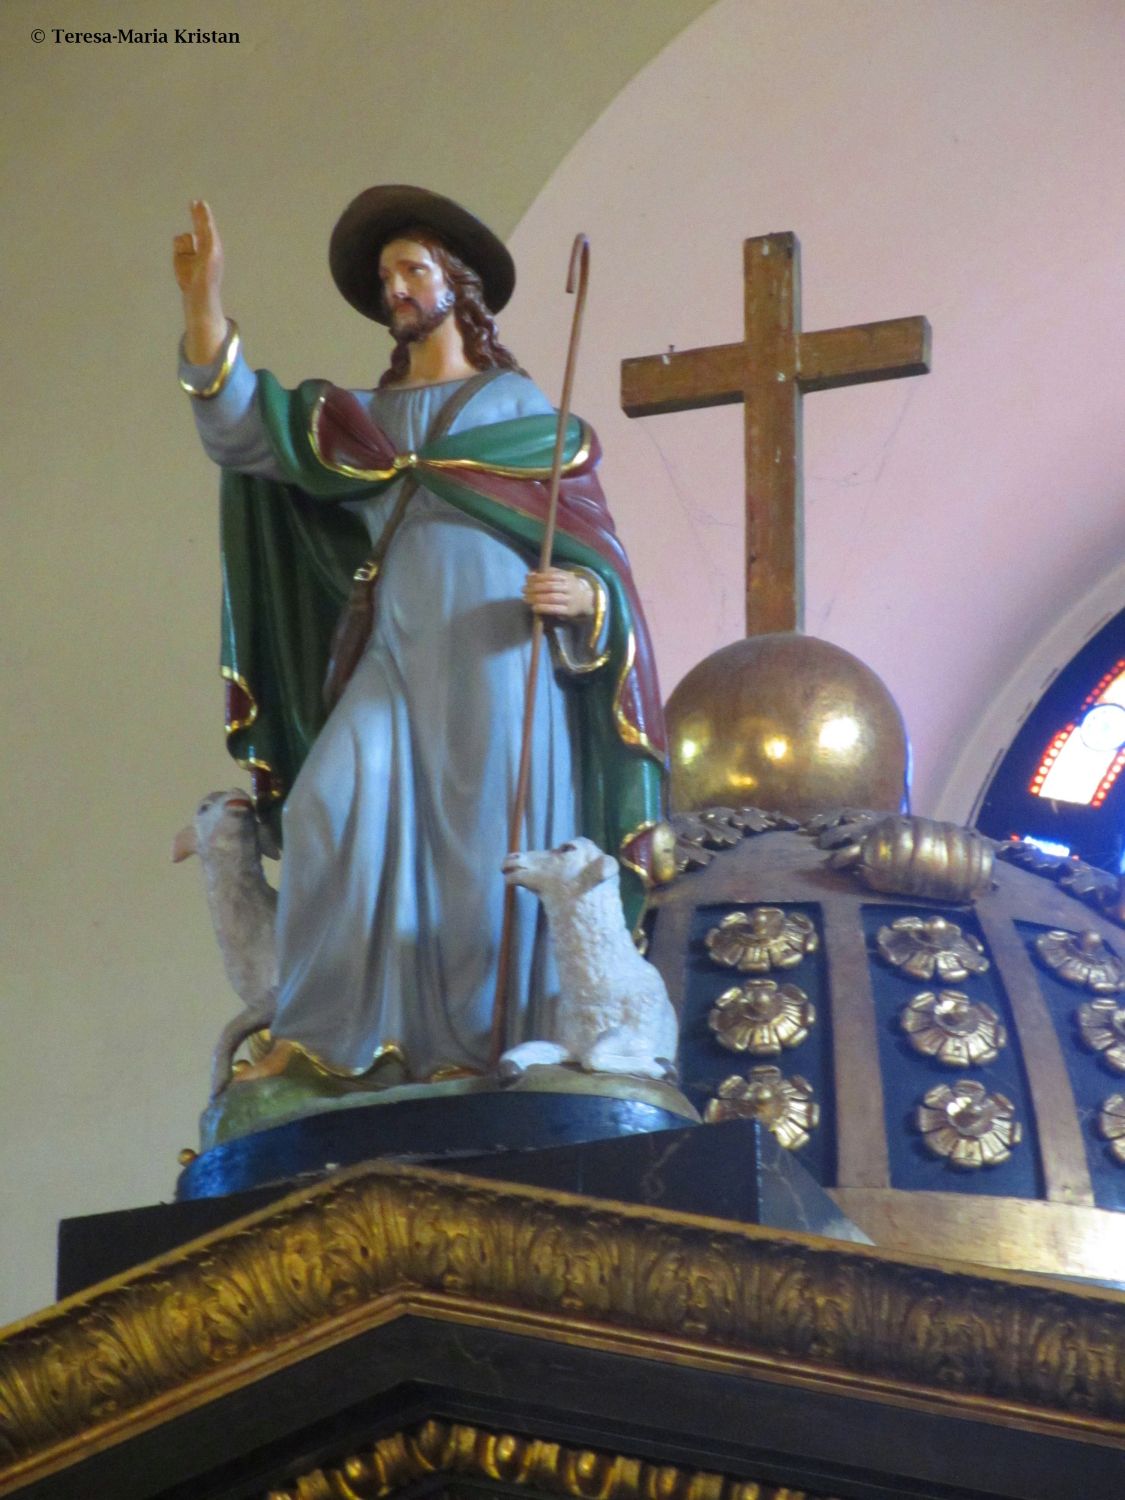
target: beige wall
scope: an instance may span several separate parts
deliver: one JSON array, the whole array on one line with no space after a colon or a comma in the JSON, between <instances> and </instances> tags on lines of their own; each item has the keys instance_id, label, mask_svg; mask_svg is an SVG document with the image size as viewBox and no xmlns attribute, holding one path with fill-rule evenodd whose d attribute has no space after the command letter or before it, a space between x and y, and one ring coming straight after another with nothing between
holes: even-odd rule
<instances>
[{"instance_id":1,"label":"beige wall","mask_svg":"<svg viewBox=\"0 0 1125 1500\"><path fill-rule=\"evenodd\" d=\"M347 0L53 0L52 6L8 0L0 10L3 65L5 360L3 471L4 747L3 966L0 970L0 1324L52 1298L55 1223L60 1217L154 1202L172 1193L178 1148L194 1143L212 1041L236 1007L215 956L196 865L170 866L168 844L203 792L237 778L223 751L217 656L216 476L195 445L186 403L172 376L178 299L170 274L170 240L194 194L211 198L226 240L229 306L243 324L251 357L292 381L316 373L363 385L383 366L382 338L345 308L326 274L327 233L348 198L375 180L419 181L462 197L507 234L566 150L635 71L707 3L700 0ZM117 27L238 29L238 47L34 44L32 28L113 29Z\"/></svg>"},{"instance_id":2,"label":"beige wall","mask_svg":"<svg viewBox=\"0 0 1125 1500\"><path fill-rule=\"evenodd\" d=\"M2 12L6 160L7 396L4 472L7 803L0 1249L0 1320L49 1299L54 1222L61 1216L155 1201L171 1192L177 1148L193 1143L212 1039L234 1007L213 951L196 868L167 865L167 842L203 791L232 781L218 731L214 477L197 449L169 368L177 302L167 266L168 241L193 193L210 196L227 240L230 300L254 358L290 381L314 373L363 384L380 365L369 332L336 297L323 267L326 232L343 201L373 179L421 180L466 198L505 233L514 227L523 284L503 331L550 391L557 390L568 310L561 286L572 232L592 233L595 275L578 403L604 429L610 494L651 606L666 687L698 656L738 634L740 435L733 410L629 424L616 413L616 363L623 355L734 338L739 324L739 242L744 235L793 227L804 241L807 327L926 311L935 323L935 372L927 380L816 396L807 403L810 627L867 657L906 705L928 805L940 798L947 766L989 702L1069 603L1103 586L1125 543L1120 369L1124 35L1120 0L688 0L454 0L413 3L186 3L194 25L240 27L240 48L100 50L30 43L44 7L8 1ZM56 0L50 24L184 24L184 4ZM660 56L656 51L692 14L700 17Z\"/></svg>"}]
</instances>

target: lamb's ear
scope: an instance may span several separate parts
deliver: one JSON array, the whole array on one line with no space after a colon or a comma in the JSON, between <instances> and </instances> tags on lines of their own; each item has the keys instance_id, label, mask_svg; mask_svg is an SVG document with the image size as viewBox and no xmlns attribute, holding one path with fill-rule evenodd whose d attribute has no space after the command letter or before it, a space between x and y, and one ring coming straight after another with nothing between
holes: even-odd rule
<instances>
[{"instance_id":1,"label":"lamb's ear","mask_svg":"<svg viewBox=\"0 0 1125 1500\"><path fill-rule=\"evenodd\" d=\"M275 861L280 860L282 851L280 845L274 832L270 826L260 821L257 825L257 831L259 850L263 856Z\"/></svg>"},{"instance_id":2,"label":"lamb's ear","mask_svg":"<svg viewBox=\"0 0 1125 1500\"><path fill-rule=\"evenodd\" d=\"M617 860L607 854L599 852L582 870L577 878L574 888L577 895L585 894L605 882L616 877L619 869Z\"/></svg>"}]
</instances>

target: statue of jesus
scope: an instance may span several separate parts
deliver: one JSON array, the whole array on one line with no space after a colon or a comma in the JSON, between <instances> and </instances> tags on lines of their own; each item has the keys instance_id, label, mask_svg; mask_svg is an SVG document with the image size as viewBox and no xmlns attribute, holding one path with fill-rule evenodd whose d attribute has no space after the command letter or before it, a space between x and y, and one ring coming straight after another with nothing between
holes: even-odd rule
<instances>
[{"instance_id":1,"label":"statue of jesus","mask_svg":"<svg viewBox=\"0 0 1125 1500\"><path fill-rule=\"evenodd\" d=\"M240 1079L281 1073L299 1051L328 1073L359 1077L390 1056L411 1080L486 1069L503 900L500 872L518 763L533 611L546 620L552 651L541 659L523 847L544 849L583 832L623 860L627 912L636 919L652 859L648 833L660 813L665 748L659 696L643 614L594 471L600 453L590 428L575 419L567 433L554 567L536 570L557 421L552 405L500 342L493 318L514 290L515 268L503 242L457 203L419 188L391 185L367 189L346 208L331 237L330 266L338 289L360 313L390 327L395 351L375 390L345 391L319 380L286 392L267 371L252 372L221 303L222 248L208 205L192 203L192 232L175 237L174 264L186 315L180 374L207 454L222 467L223 645L230 750L251 772L260 815L281 815L284 852L277 930L280 981L272 1050ZM543 1030L537 1010L555 986L546 930L532 898L515 912L506 1046Z\"/></svg>"}]
</instances>

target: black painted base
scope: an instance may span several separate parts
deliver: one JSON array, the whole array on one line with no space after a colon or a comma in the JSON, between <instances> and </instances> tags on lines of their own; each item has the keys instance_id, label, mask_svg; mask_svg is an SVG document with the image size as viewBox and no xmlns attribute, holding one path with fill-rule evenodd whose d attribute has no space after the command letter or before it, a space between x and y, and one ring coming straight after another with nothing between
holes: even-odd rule
<instances>
[{"instance_id":1,"label":"black painted base","mask_svg":"<svg viewBox=\"0 0 1125 1500\"><path fill-rule=\"evenodd\" d=\"M419 1165L668 1210L868 1242L792 1154L782 1149L770 1133L751 1120L697 1128L676 1119L675 1126L611 1138L530 1149L504 1149L473 1155L446 1153L419 1161ZM300 1185L291 1179L249 1191L64 1220L60 1223L57 1293L60 1300L265 1206ZM310 1174L310 1181L327 1174Z\"/></svg>"},{"instance_id":2,"label":"black painted base","mask_svg":"<svg viewBox=\"0 0 1125 1500\"><path fill-rule=\"evenodd\" d=\"M278 1181L289 1181L376 1159L439 1162L512 1150L547 1148L684 1126L683 1115L640 1100L592 1094L494 1091L446 1097L418 1098L311 1114L281 1125L243 1135L203 1152L181 1172L175 1195L181 1201L246 1191Z\"/></svg>"}]
</instances>

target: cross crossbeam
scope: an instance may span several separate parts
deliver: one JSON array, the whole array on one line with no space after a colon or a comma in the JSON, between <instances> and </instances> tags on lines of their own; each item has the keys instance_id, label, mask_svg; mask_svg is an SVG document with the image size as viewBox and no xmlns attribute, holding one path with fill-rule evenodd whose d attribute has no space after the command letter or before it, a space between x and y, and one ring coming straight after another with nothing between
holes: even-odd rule
<instances>
[{"instance_id":1,"label":"cross crossbeam","mask_svg":"<svg viewBox=\"0 0 1125 1500\"><path fill-rule=\"evenodd\" d=\"M627 359L622 362L622 408L632 418L742 402L745 406L747 634L800 629L803 615L802 540L801 397L808 392L926 373L930 370L931 329L925 317L915 316L806 333L800 330L800 250L796 236L789 231L744 241L745 314L743 342Z\"/></svg>"}]
</instances>

